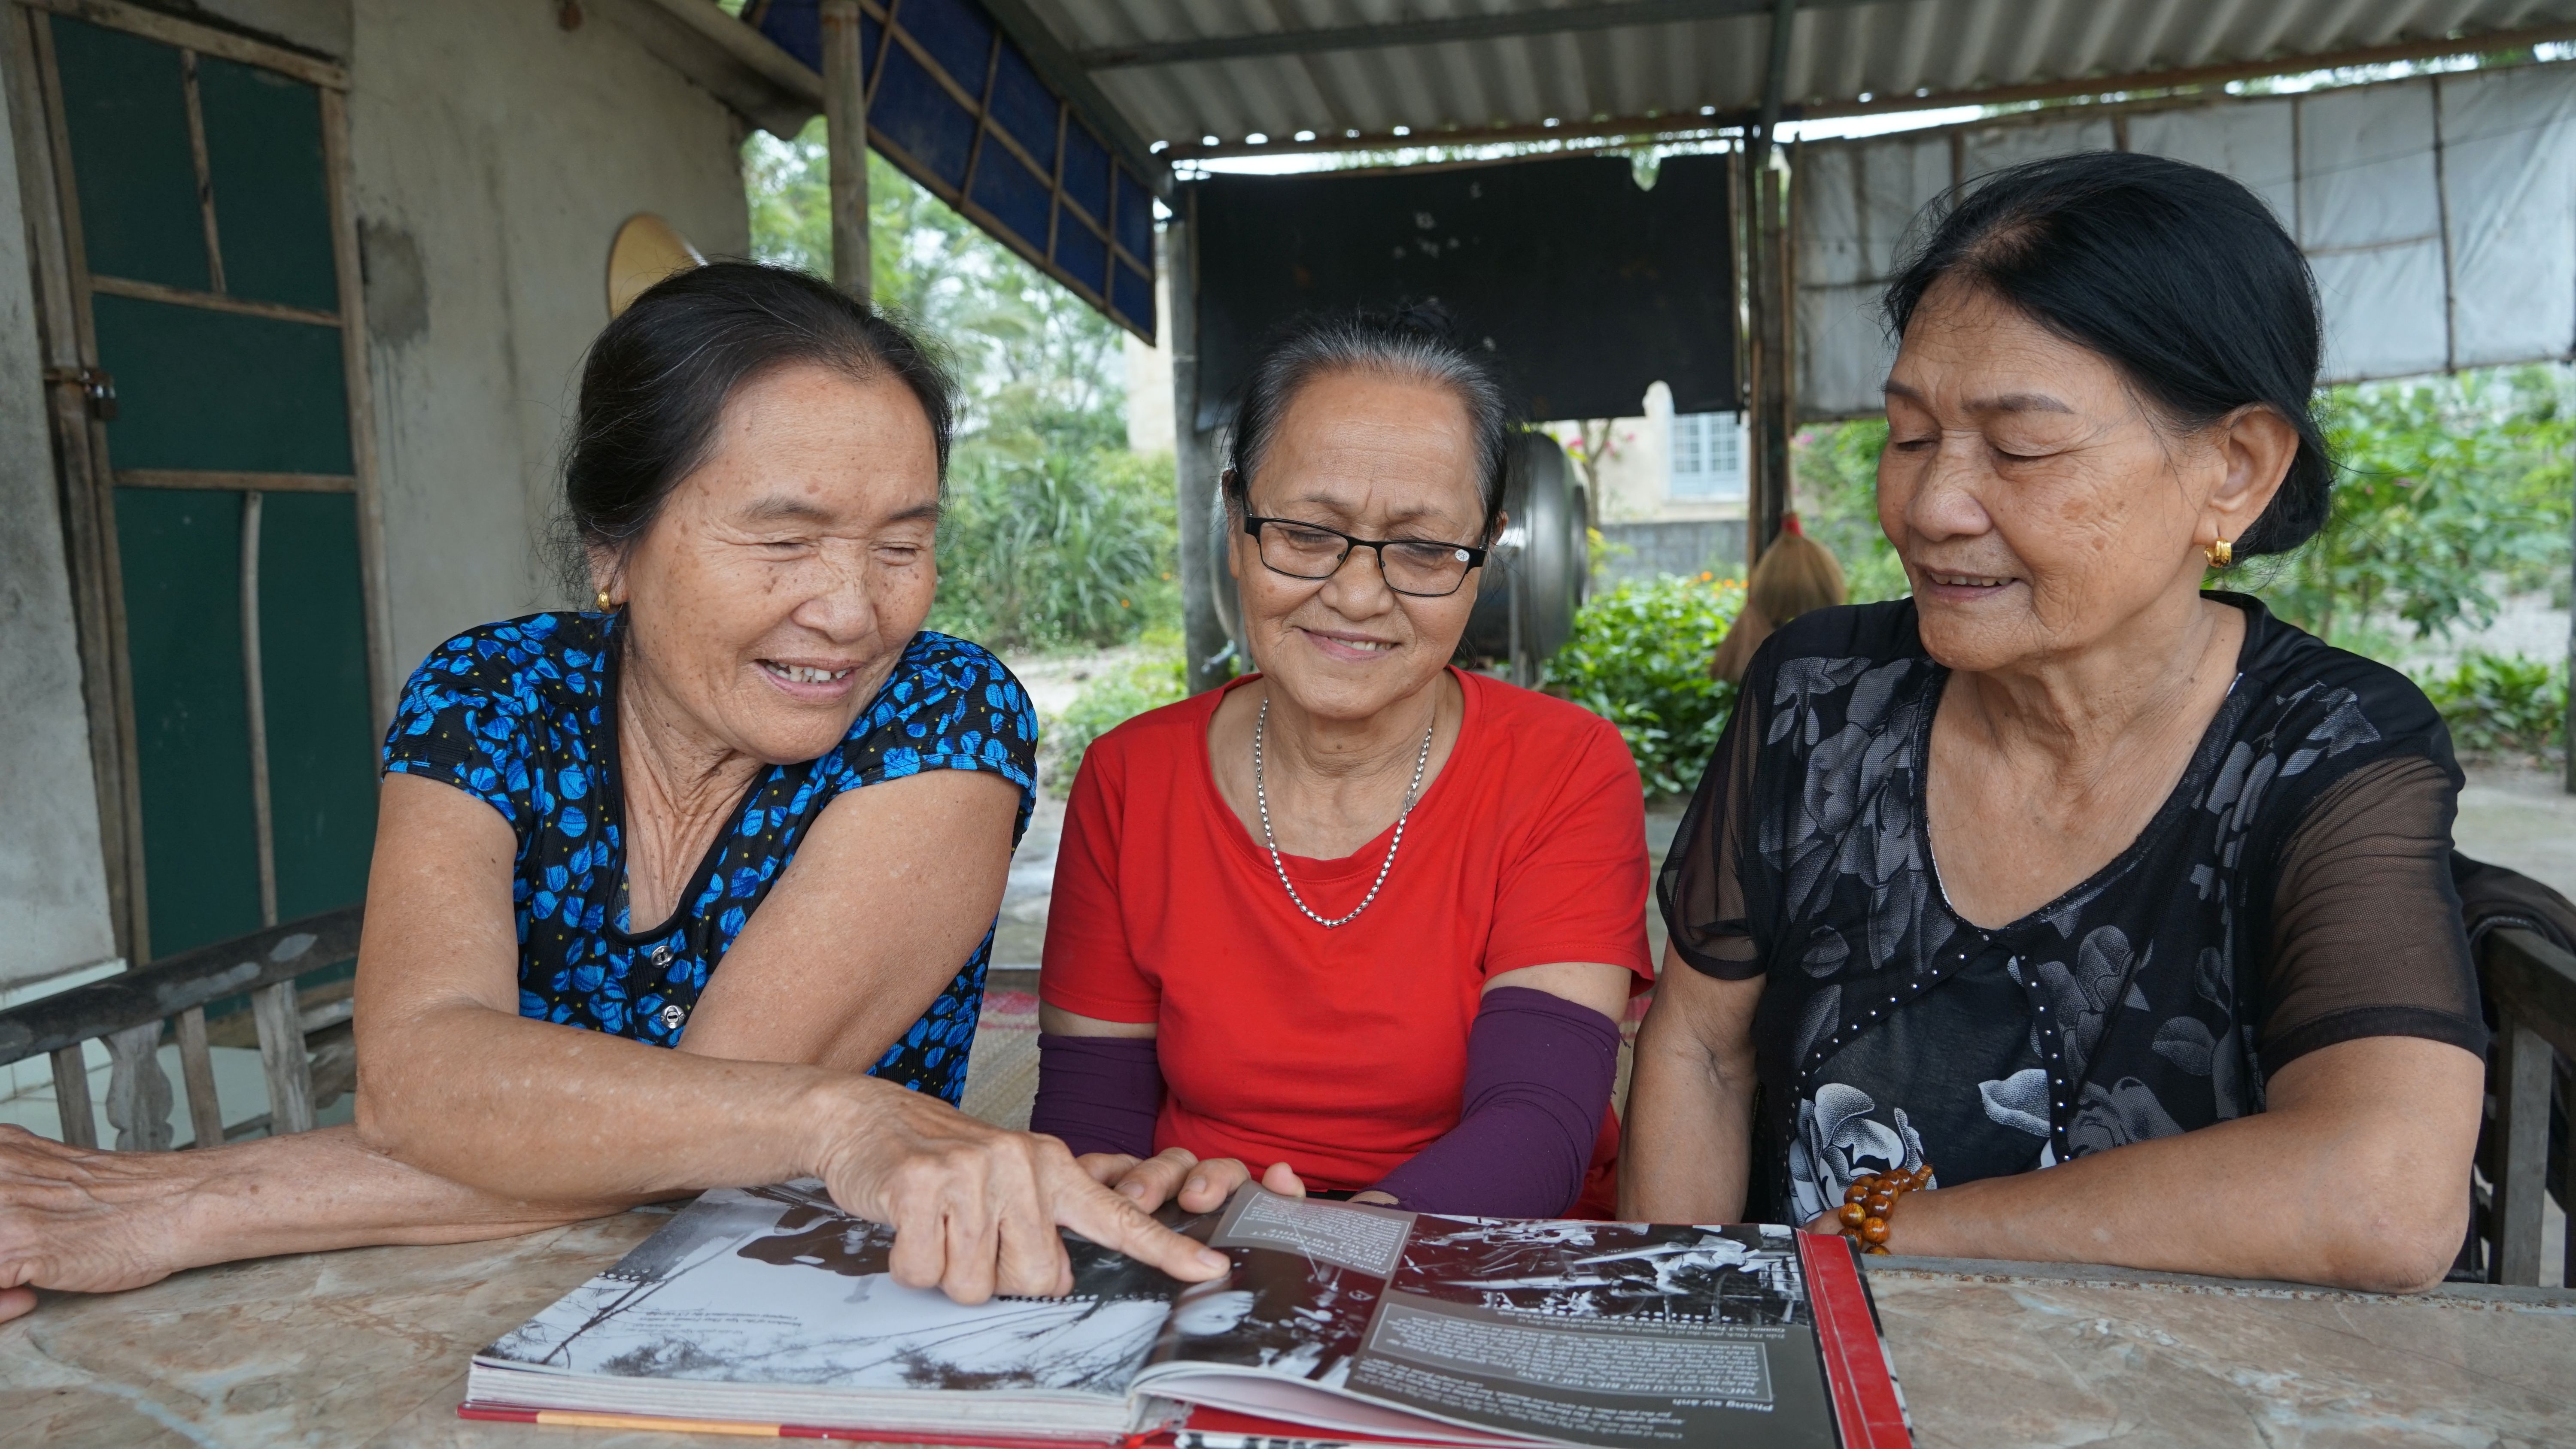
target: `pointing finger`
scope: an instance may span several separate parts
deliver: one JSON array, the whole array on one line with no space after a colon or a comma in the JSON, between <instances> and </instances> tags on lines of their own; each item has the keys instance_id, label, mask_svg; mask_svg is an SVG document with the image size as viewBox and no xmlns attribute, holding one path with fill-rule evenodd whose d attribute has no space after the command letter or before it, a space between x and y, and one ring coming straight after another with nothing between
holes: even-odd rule
<instances>
[{"instance_id":1,"label":"pointing finger","mask_svg":"<svg viewBox=\"0 0 2576 1449\"><path fill-rule=\"evenodd\" d=\"M1097 1244L1125 1254L1186 1282L1204 1281L1226 1272L1230 1264L1223 1255L1158 1224L1132 1201L1098 1186L1072 1170L1041 1184L1053 1206L1055 1221Z\"/></svg>"}]
</instances>

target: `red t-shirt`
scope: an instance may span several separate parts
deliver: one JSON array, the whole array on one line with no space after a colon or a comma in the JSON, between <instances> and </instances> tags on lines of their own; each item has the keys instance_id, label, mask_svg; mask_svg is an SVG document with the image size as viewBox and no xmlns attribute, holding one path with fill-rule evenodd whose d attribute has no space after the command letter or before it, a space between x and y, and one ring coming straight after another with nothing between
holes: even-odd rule
<instances>
[{"instance_id":1,"label":"red t-shirt","mask_svg":"<svg viewBox=\"0 0 2576 1449\"><path fill-rule=\"evenodd\" d=\"M1401 850L1377 899L1353 923L1326 931L1292 905L1265 850L1224 802L1211 777L1207 732L1222 691L1212 691L1130 720L1091 745L1074 784L1057 862L1040 987L1045 1002L1086 1017L1159 1026L1157 1053L1167 1089L1154 1145L1243 1160L1256 1172L1284 1160L1313 1188L1365 1189L1453 1128L1460 1114L1468 1034L1489 976L1547 962L1599 962L1632 969L1640 992L1653 981L1644 923L1648 868L1639 775L1617 730L1580 707L1479 675L1455 672L1465 695L1462 730L1444 767L1410 817ZM1282 857L1301 897L1328 920L1350 911L1368 893L1394 832L1389 830L1343 860ZM1607 1111L1579 1211L1609 1215L1618 1123Z\"/></svg>"}]
</instances>

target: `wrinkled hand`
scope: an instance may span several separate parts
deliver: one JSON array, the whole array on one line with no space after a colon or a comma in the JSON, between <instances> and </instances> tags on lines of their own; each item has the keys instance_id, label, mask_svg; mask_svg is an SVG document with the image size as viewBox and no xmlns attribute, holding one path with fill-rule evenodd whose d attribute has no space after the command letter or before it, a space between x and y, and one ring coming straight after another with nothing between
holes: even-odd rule
<instances>
[{"instance_id":1,"label":"wrinkled hand","mask_svg":"<svg viewBox=\"0 0 2576 1449\"><path fill-rule=\"evenodd\" d=\"M1093 1180L1109 1186L1148 1213L1171 1199L1188 1212L1210 1211L1225 1202L1238 1187L1255 1178L1246 1164L1236 1158L1200 1159L1186 1149L1175 1147L1143 1160L1119 1154L1087 1154L1079 1162ZM1258 1179L1267 1190L1283 1196L1305 1197L1306 1187L1286 1162L1273 1163Z\"/></svg>"},{"instance_id":2,"label":"wrinkled hand","mask_svg":"<svg viewBox=\"0 0 2576 1449\"><path fill-rule=\"evenodd\" d=\"M1056 1296L1072 1289L1070 1264L1056 1229L1060 1226L1190 1283L1226 1272L1228 1259L1154 1222L1135 1201L1112 1192L1086 1172L1057 1138L995 1129L921 1094L891 1088L867 1101L861 1128L841 1131L819 1174L843 1209L896 1229L889 1271L910 1287L937 1287L958 1303L979 1303L994 1295Z\"/></svg>"},{"instance_id":3,"label":"wrinkled hand","mask_svg":"<svg viewBox=\"0 0 2576 1449\"><path fill-rule=\"evenodd\" d=\"M103 1292L142 1287L183 1266L164 1251L175 1236L175 1215L184 1205L187 1187L184 1177L195 1165L169 1153L119 1153L68 1146L12 1125L0 1124L0 1322L23 1315L36 1307L35 1288Z\"/></svg>"}]
</instances>

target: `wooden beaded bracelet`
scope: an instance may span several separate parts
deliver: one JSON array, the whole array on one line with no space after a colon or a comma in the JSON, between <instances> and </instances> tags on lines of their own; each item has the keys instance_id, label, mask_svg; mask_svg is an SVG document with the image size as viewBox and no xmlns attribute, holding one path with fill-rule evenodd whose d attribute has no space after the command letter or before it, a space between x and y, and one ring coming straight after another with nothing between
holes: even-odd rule
<instances>
[{"instance_id":1,"label":"wooden beaded bracelet","mask_svg":"<svg viewBox=\"0 0 2576 1449\"><path fill-rule=\"evenodd\" d=\"M1928 1161L1910 1172L1900 1171L1859 1175L1846 1190L1845 1202L1836 1215L1843 1236L1860 1239L1865 1253L1888 1255L1889 1222L1898 1199L1906 1193L1928 1187L1934 1172Z\"/></svg>"}]
</instances>

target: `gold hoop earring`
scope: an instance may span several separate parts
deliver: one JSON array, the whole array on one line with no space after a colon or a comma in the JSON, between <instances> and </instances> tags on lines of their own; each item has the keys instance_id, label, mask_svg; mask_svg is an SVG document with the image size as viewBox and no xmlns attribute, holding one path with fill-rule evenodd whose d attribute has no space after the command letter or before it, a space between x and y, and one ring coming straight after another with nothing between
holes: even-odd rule
<instances>
[{"instance_id":1,"label":"gold hoop earring","mask_svg":"<svg viewBox=\"0 0 2576 1449\"><path fill-rule=\"evenodd\" d=\"M2220 538L2205 548L2204 553L2211 568L2222 569L2229 567L2232 562L2232 546L2229 540Z\"/></svg>"},{"instance_id":2,"label":"gold hoop earring","mask_svg":"<svg viewBox=\"0 0 2576 1449\"><path fill-rule=\"evenodd\" d=\"M596 592L595 601L598 611L607 613L611 608L611 596L607 590L603 589Z\"/></svg>"}]
</instances>

